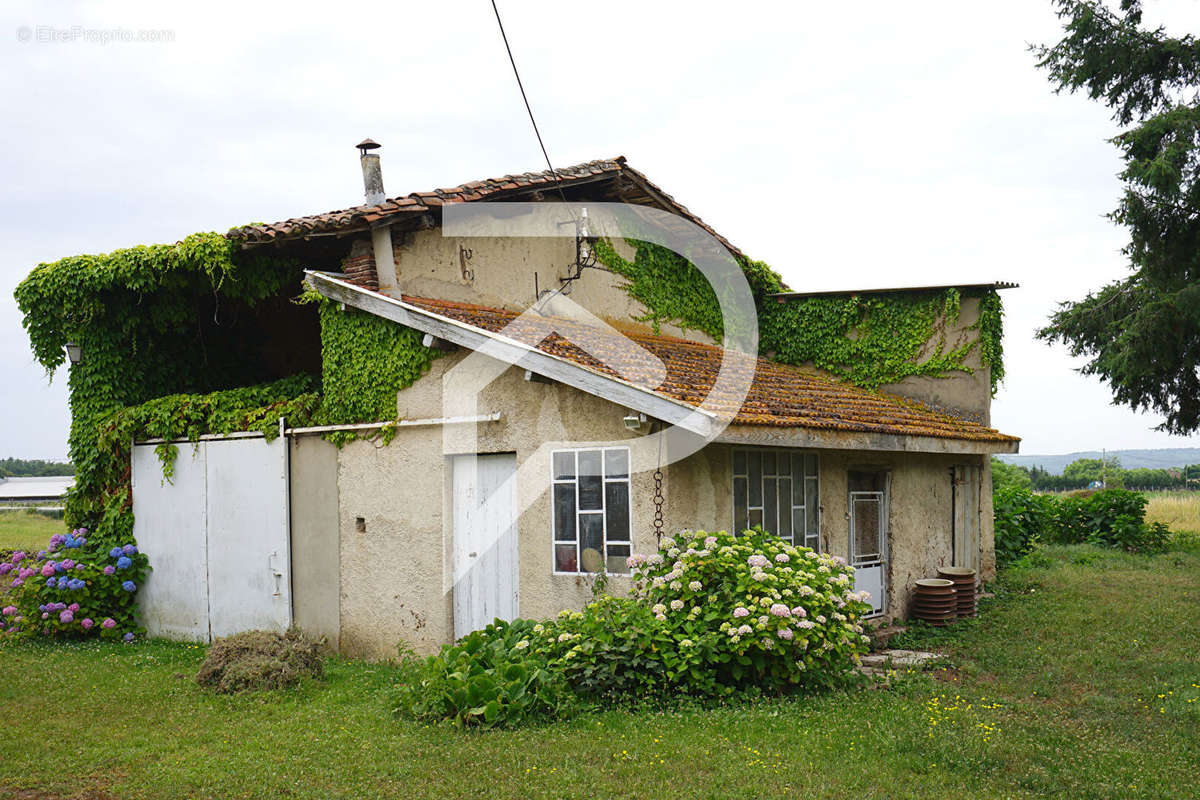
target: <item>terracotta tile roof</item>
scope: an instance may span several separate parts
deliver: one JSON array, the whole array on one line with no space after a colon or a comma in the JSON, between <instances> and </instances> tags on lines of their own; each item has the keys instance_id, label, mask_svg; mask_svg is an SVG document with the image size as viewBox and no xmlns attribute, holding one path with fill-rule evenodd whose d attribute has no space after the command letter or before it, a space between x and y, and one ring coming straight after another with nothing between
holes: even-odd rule
<instances>
[{"instance_id":1,"label":"terracotta tile roof","mask_svg":"<svg viewBox=\"0 0 1200 800\"><path fill-rule=\"evenodd\" d=\"M559 317L545 317L476 305L407 296L403 301L429 312L494 334L502 331L505 336L603 374L619 378L672 399L698 407L708 397L727 353L722 348L677 338L641 333L616 335L592 325ZM746 400L710 398L708 407L735 415L732 422L739 424L790 427L1011 443L1020 440L971 421L943 413L906 398L862 389L800 368L730 351L724 369L754 372ZM630 339L661 361L661 366L629 346Z\"/></svg>"},{"instance_id":2,"label":"terracotta tile roof","mask_svg":"<svg viewBox=\"0 0 1200 800\"><path fill-rule=\"evenodd\" d=\"M442 205L485 200L518 200L535 195L602 181L617 182L623 178L629 191L620 192L619 197L636 203L657 205L679 214L713 235L734 254L742 255L738 249L638 171L629 166L622 155L612 159L598 160L556 169L557 175L549 171L530 172L470 182L457 186L398 196L372 206L359 206L289 219L273 223L247 225L229 230L226 237L251 245L312 236L354 232L367 229L373 224L389 218L411 216L414 220Z\"/></svg>"}]
</instances>

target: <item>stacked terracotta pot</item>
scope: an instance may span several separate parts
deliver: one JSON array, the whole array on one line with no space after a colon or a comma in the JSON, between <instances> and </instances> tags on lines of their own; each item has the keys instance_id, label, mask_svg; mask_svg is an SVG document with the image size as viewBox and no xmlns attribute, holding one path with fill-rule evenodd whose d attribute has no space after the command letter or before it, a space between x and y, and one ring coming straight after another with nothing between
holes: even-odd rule
<instances>
[{"instance_id":1,"label":"stacked terracotta pot","mask_svg":"<svg viewBox=\"0 0 1200 800\"><path fill-rule=\"evenodd\" d=\"M916 580L913 596L912 616L937 626L944 626L954 621L958 613L958 601L954 582L943 578Z\"/></svg>"},{"instance_id":2,"label":"stacked terracotta pot","mask_svg":"<svg viewBox=\"0 0 1200 800\"><path fill-rule=\"evenodd\" d=\"M972 617L977 616L977 600L976 571L970 568L962 567L943 567L938 570L939 578L949 580L954 583L957 599L957 617Z\"/></svg>"}]
</instances>

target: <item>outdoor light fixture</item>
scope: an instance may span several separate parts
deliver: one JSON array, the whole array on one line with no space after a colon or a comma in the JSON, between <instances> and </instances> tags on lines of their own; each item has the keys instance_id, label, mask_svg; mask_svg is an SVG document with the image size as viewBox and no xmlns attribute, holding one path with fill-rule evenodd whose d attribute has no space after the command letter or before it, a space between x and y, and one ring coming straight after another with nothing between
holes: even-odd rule
<instances>
[{"instance_id":1,"label":"outdoor light fixture","mask_svg":"<svg viewBox=\"0 0 1200 800\"><path fill-rule=\"evenodd\" d=\"M582 208L581 217L577 223L576 248L576 266L580 269L592 266L596 263L595 255L592 245L587 208Z\"/></svg>"},{"instance_id":2,"label":"outdoor light fixture","mask_svg":"<svg viewBox=\"0 0 1200 800\"><path fill-rule=\"evenodd\" d=\"M71 364L77 364L81 361L82 349L79 345L73 342L67 342L65 345L65 349L69 360Z\"/></svg>"},{"instance_id":3,"label":"outdoor light fixture","mask_svg":"<svg viewBox=\"0 0 1200 800\"><path fill-rule=\"evenodd\" d=\"M634 432L639 431L642 425L646 420L646 416L644 413L634 414L633 413L623 416L623 422L626 429Z\"/></svg>"}]
</instances>

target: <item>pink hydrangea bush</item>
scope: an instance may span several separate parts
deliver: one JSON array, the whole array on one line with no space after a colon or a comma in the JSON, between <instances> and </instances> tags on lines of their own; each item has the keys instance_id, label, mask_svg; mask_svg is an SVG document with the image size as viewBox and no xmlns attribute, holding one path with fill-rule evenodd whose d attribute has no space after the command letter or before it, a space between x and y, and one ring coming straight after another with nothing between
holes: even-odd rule
<instances>
[{"instance_id":1,"label":"pink hydrangea bush","mask_svg":"<svg viewBox=\"0 0 1200 800\"><path fill-rule=\"evenodd\" d=\"M728 533L684 532L676 537L663 539L657 554L631 557L635 601L648 609L679 638L695 642L707 655L718 682L724 685L755 685L767 690L784 690L793 686L833 686L842 682L868 647L861 620L870 610L864 593L854 591L853 570L843 560L796 546L759 529L736 536Z\"/></svg>"},{"instance_id":2,"label":"pink hydrangea bush","mask_svg":"<svg viewBox=\"0 0 1200 800\"><path fill-rule=\"evenodd\" d=\"M54 534L46 549L34 554L18 551L0 565L0 637L31 636L58 636L132 640L143 632L136 623L135 595L149 568L147 558L131 543L109 549L88 541L86 527L63 534Z\"/></svg>"}]
</instances>

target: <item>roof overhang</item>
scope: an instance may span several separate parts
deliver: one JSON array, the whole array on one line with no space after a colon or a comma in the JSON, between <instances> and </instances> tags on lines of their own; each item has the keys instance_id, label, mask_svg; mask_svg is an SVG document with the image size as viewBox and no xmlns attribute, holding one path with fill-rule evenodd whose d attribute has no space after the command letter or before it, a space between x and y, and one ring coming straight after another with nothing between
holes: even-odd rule
<instances>
[{"instance_id":1,"label":"roof overhang","mask_svg":"<svg viewBox=\"0 0 1200 800\"><path fill-rule=\"evenodd\" d=\"M733 444L780 447L943 454L980 455L1019 452L1019 440L997 441L953 439L939 437L777 426L735 424L727 427L714 441Z\"/></svg>"},{"instance_id":2,"label":"roof overhang","mask_svg":"<svg viewBox=\"0 0 1200 800\"><path fill-rule=\"evenodd\" d=\"M804 291L791 291L772 293L767 295L781 302L788 299L826 296L830 297L934 292L955 289L968 294L1019 288L1019 284L1005 281L996 281L989 283L954 284L848 290Z\"/></svg>"},{"instance_id":3,"label":"roof overhang","mask_svg":"<svg viewBox=\"0 0 1200 800\"><path fill-rule=\"evenodd\" d=\"M563 358L537 349L525 343L449 319L390 296L358 286L328 273L306 270L306 282L324 297L384 318L471 350L487 349L490 354L533 373L622 405L707 438L717 430L718 418L714 414L585 367Z\"/></svg>"}]
</instances>

